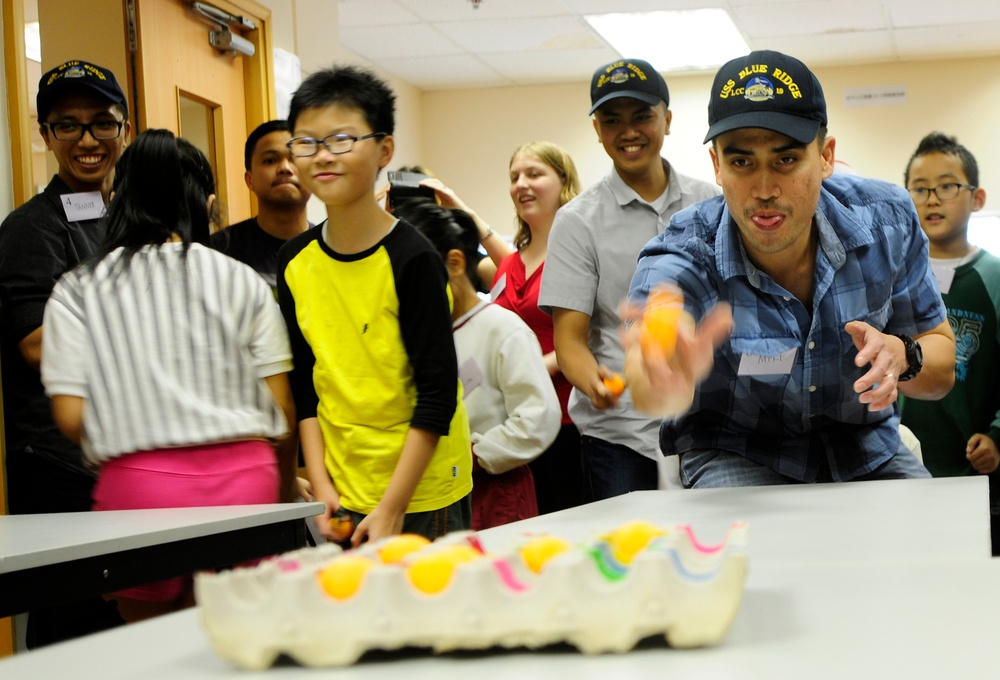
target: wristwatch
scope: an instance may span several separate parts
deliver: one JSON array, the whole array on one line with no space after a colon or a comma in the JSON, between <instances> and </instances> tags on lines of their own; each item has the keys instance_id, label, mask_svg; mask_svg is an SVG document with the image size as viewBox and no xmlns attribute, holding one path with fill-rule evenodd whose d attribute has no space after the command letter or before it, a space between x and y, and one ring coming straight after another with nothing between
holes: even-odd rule
<instances>
[{"instance_id":1,"label":"wristwatch","mask_svg":"<svg viewBox=\"0 0 1000 680\"><path fill-rule=\"evenodd\" d=\"M923 364L923 356L921 347L918 342L908 335L899 334L895 336L900 339L904 344L908 366L907 370L896 378L898 382L903 382L911 380L918 375L922 368Z\"/></svg>"}]
</instances>

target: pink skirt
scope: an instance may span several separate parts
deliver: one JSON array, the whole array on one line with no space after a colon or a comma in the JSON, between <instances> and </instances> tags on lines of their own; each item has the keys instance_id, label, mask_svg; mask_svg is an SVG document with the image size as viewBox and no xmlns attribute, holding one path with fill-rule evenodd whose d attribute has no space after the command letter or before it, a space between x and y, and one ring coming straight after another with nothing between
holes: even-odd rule
<instances>
[{"instance_id":1,"label":"pink skirt","mask_svg":"<svg viewBox=\"0 0 1000 680\"><path fill-rule=\"evenodd\" d=\"M279 476L276 457L271 445L260 439L130 453L110 460L102 465L93 494L95 511L256 504L275 503L279 501ZM178 599L190 585L191 575L166 580L120 591L116 595L138 600L162 602Z\"/></svg>"}]
</instances>

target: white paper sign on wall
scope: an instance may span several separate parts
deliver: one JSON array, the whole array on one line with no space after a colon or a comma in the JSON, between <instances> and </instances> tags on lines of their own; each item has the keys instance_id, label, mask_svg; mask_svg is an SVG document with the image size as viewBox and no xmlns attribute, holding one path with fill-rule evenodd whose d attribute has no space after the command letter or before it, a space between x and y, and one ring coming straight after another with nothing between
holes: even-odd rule
<instances>
[{"instance_id":1,"label":"white paper sign on wall","mask_svg":"<svg viewBox=\"0 0 1000 680\"><path fill-rule=\"evenodd\" d=\"M882 86L846 88L844 94L844 104L846 108L855 108L875 106L900 105L907 103L907 87L903 85L886 85Z\"/></svg>"}]
</instances>

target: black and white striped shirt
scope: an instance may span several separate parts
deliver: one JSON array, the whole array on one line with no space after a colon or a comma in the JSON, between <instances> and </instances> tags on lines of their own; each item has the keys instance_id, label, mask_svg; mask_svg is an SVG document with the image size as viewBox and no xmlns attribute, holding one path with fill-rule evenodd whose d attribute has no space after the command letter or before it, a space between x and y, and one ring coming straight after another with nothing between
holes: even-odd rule
<instances>
[{"instance_id":1,"label":"black and white striped shirt","mask_svg":"<svg viewBox=\"0 0 1000 680\"><path fill-rule=\"evenodd\" d=\"M97 462L135 451L279 436L287 431L286 421L262 379L291 370L291 354L287 332L272 293L262 278L250 268L215 251L194 243L184 258L180 242L142 248L132 259L129 270L110 277L109 272L124 252L118 249L102 261L92 274L79 267L60 278L44 310L42 380L48 395L72 395L85 398L83 447L89 459Z\"/></svg>"}]
</instances>

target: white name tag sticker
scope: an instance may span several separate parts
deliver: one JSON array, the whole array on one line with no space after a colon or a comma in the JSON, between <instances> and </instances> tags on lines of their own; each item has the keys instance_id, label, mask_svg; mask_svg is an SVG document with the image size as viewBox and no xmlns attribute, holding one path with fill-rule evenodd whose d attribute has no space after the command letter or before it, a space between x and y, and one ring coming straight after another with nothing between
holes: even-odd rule
<instances>
[{"instance_id":1,"label":"white name tag sticker","mask_svg":"<svg viewBox=\"0 0 1000 680\"><path fill-rule=\"evenodd\" d=\"M506 285L506 278L507 276L505 272L492 288L490 292L490 301L495 302L500 295L504 290Z\"/></svg>"},{"instance_id":2,"label":"white name tag sticker","mask_svg":"<svg viewBox=\"0 0 1000 680\"><path fill-rule=\"evenodd\" d=\"M101 192L93 192L83 192L63 195L60 199L68 221L73 222L101 218L105 211L105 206Z\"/></svg>"},{"instance_id":3,"label":"white name tag sticker","mask_svg":"<svg viewBox=\"0 0 1000 680\"><path fill-rule=\"evenodd\" d=\"M459 367L459 377L462 383L464 396L466 398L484 381L484 374L475 359L470 357Z\"/></svg>"},{"instance_id":4,"label":"white name tag sticker","mask_svg":"<svg viewBox=\"0 0 1000 680\"><path fill-rule=\"evenodd\" d=\"M775 356L764 356L749 354L742 354L737 374L741 376L764 375L786 375L791 372L798 348L794 347Z\"/></svg>"},{"instance_id":5,"label":"white name tag sticker","mask_svg":"<svg viewBox=\"0 0 1000 680\"><path fill-rule=\"evenodd\" d=\"M941 294L947 294L950 290L955 274L955 269L950 267L932 265L932 271L938 282Z\"/></svg>"}]
</instances>

